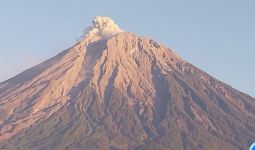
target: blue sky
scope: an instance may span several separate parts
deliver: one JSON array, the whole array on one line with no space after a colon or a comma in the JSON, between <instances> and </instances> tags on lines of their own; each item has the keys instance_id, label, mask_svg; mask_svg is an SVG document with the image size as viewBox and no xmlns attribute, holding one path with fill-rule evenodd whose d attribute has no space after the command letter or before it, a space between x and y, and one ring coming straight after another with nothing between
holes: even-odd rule
<instances>
[{"instance_id":1,"label":"blue sky","mask_svg":"<svg viewBox=\"0 0 255 150\"><path fill-rule=\"evenodd\" d=\"M153 0L131 0L127 1L113 0L109 1L61 0L0 0L0 82L15 75L26 69L39 63L51 57L74 44L77 38L82 35L83 29L91 24L91 20L96 16L109 16L117 22L121 28L127 31L134 32L139 35L147 36L171 48L182 57L193 64L217 78L246 93L255 96L255 0L215 0L211 1L207 0Z\"/></svg>"}]
</instances>

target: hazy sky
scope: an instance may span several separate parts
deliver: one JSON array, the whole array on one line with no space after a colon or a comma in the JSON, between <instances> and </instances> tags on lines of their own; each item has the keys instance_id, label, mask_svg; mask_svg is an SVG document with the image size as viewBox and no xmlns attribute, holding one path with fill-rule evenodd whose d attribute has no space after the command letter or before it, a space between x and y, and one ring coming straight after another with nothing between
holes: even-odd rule
<instances>
[{"instance_id":1,"label":"hazy sky","mask_svg":"<svg viewBox=\"0 0 255 150\"><path fill-rule=\"evenodd\" d=\"M28 68L41 62L46 59L71 46L79 36L81 36L84 28L91 25L91 20L96 16L108 16L115 20L122 29L152 38L166 45L171 48L185 59L217 78L246 93L255 96L255 0L161 0L131 0L125 1L115 0L101 1L95 0L91 1L81 0L0 0L0 82L15 75Z\"/></svg>"}]
</instances>

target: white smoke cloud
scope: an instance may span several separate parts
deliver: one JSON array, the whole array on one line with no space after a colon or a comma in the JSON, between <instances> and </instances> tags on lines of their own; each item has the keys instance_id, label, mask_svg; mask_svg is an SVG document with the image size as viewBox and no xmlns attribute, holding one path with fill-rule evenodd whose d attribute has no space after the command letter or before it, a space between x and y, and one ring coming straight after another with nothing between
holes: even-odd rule
<instances>
[{"instance_id":1,"label":"white smoke cloud","mask_svg":"<svg viewBox=\"0 0 255 150\"><path fill-rule=\"evenodd\" d=\"M93 26L85 28L84 30L84 34L81 39L88 38L86 37L91 37L95 36L103 38L109 38L121 32L125 32L123 30L119 28L119 27L113 20L108 17L97 16L92 22L92 24Z\"/></svg>"}]
</instances>

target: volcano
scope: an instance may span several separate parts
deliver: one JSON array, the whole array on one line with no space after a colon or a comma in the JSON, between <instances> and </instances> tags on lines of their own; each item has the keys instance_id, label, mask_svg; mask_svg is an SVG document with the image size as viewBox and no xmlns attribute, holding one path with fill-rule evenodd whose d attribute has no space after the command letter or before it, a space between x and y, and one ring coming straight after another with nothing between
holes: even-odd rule
<instances>
[{"instance_id":1,"label":"volcano","mask_svg":"<svg viewBox=\"0 0 255 150\"><path fill-rule=\"evenodd\" d=\"M84 35L77 44L46 61L10 79L0 83L0 150L9 150L180 150L236 150L247 149L255 140L255 99L218 80L184 60L167 47L151 39L139 36L121 29L109 17L96 17L93 21L91 27L86 28Z\"/></svg>"}]
</instances>

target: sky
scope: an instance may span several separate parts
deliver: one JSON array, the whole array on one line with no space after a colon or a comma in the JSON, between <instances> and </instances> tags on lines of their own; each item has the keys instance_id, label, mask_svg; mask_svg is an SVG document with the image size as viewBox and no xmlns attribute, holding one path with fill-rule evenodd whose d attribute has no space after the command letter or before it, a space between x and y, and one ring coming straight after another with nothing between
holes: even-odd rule
<instances>
[{"instance_id":1,"label":"sky","mask_svg":"<svg viewBox=\"0 0 255 150\"><path fill-rule=\"evenodd\" d=\"M88 27L95 16L107 16L111 18L124 30L136 33L137 35L149 37L167 46L172 49L186 60L220 80L243 92L255 97L255 1L253 0L182 0L133 0L123 1L117 0L103 1L95 0L91 1L81 0L0 0L0 82L12 77L25 70L45 60L70 47L75 43L76 39L82 35L84 28Z\"/></svg>"}]
</instances>

